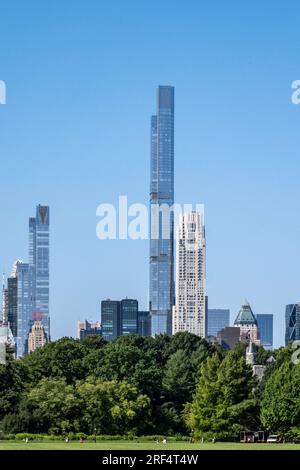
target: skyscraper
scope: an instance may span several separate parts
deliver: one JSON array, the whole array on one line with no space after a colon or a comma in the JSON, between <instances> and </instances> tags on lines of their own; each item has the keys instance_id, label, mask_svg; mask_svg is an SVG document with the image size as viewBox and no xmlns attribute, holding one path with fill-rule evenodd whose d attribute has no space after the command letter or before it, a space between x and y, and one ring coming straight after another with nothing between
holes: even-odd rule
<instances>
[{"instance_id":1,"label":"skyscraper","mask_svg":"<svg viewBox=\"0 0 300 470\"><path fill-rule=\"evenodd\" d=\"M17 357L19 358L28 352L28 335L33 322L33 315L35 304L34 296L35 290L35 272L33 266L27 263L20 262L17 266Z\"/></svg>"},{"instance_id":2,"label":"skyscraper","mask_svg":"<svg viewBox=\"0 0 300 470\"><path fill-rule=\"evenodd\" d=\"M299 340L300 340L300 301L299 303L291 304L287 305L286 308L285 320L286 326L285 341L286 347L290 341Z\"/></svg>"},{"instance_id":3,"label":"skyscraper","mask_svg":"<svg viewBox=\"0 0 300 470\"><path fill-rule=\"evenodd\" d=\"M259 335L260 341L262 346L266 348L271 348L273 345L273 315L271 314L257 314L256 317L258 325Z\"/></svg>"},{"instance_id":4,"label":"skyscraper","mask_svg":"<svg viewBox=\"0 0 300 470\"><path fill-rule=\"evenodd\" d=\"M174 88L170 86L159 86L157 94L157 114L151 117L151 172L150 195L150 265L149 308L151 316L152 335L163 333L171 334L172 326L172 308L174 301L174 215L172 211L167 214L168 220L163 220L162 207L169 209L174 205Z\"/></svg>"},{"instance_id":5,"label":"skyscraper","mask_svg":"<svg viewBox=\"0 0 300 470\"><path fill-rule=\"evenodd\" d=\"M36 209L36 218L29 218L29 264L31 265L34 272L34 299L35 299L33 315L33 319L41 319L47 339L50 340L50 327L49 304L49 225L50 221L49 214L49 207L47 206L38 205Z\"/></svg>"},{"instance_id":6,"label":"skyscraper","mask_svg":"<svg viewBox=\"0 0 300 470\"><path fill-rule=\"evenodd\" d=\"M207 331L207 336L211 336L218 337L218 335L222 329L230 325L230 310L228 309L208 309L207 324L208 322Z\"/></svg>"},{"instance_id":7,"label":"skyscraper","mask_svg":"<svg viewBox=\"0 0 300 470\"><path fill-rule=\"evenodd\" d=\"M11 329L13 335L16 340L17 335L17 331L18 309L18 287L17 270L18 264L22 262L18 259L13 265L12 270L10 276L7 280L7 301L6 312L7 320Z\"/></svg>"},{"instance_id":8,"label":"skyscraper","mask_svg":"<svg viewBox=\"0 0 300 470\"><path fill-rule=\"evenodd\" d=\"M206 336L206 300L205 296L206 274L206 255L205 232L202 213L196 212L191 212L181 215L177 230L176 245L176 301L173 310L173 334L182 331L187 331L202 337Z\"/></svg>"},{"instance_id":9,"label":"skyscraper","mask_svg":"<svg viewBox=\"0 0 300 470\"><path fill-rule=\"evenodd\" d=\"M117 338L120 334L120 302L108 299L101 302L101 322L102 334L103 338L107 341L111 341Z\"/></svg>"},{"instance_id":10,"label":"skyscraper","mask_svg":"<svg viewBox=\"0 0 300 470\"><path fill-rule=\"evenodd\" d=\"M124 336L131 334L138 334L138 301L133 299L122 299L121 302L120 319L121 331L121 335Z\"/></svg>"}]
</instances>

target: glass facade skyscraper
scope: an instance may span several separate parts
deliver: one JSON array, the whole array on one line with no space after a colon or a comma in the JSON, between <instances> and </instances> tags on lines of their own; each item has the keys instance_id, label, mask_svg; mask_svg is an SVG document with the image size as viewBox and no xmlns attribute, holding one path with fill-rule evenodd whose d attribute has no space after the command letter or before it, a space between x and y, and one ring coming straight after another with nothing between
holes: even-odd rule
<instances>
[{"instance_id":1,"label":"glass facade skyscraper","mask_svg":"<svg viewBox=\"0 0 300 470\"><path fill-rule=\"evenodd\" d=\"M207 329L207 336L211 336L218 337L218 335L222 329L230 325L230 310L228 309L208 309L208 313L207 318L208 322Z\"/></svg>"},{"instance_id":2,"label":"glass facade skyscraper","mask_svg":"<svg viewBox=\"0 0 300 470\"><path fill-rule=\"evenodd\" d=\"M27 263L23 263L19 262L17 266L17 342L16 340L17 348L17 357L19 358L26 354L28 349L28 336L32 323L32 317L34 310L35 302L34 298L35 288L35 276L34 267Z\"/></svg>"},{"instance_id":3,"label":"glass facade skyscraper","mask_svg":"<svg viewBox=\"0 0 300 470\"><path fill-rule=\"evenodd\" d=\"M290 341L300 340L300 303L295 303L297 304L290 304L286 306L285 318L286 322L285 345L286 343L286 347Z\"/></svg>"},{"instance_id":4,"label":"glass facade skyscraper","mask_svg":"<svg viewBox=\"0 0 300 470\"><path fill-rule=\"evenodd\" d=\"M149 308L151 316L152 335L163 333L172 334L172 308L174 301L174 213L169 211L169 221L164 220L161 207L171 208L174 203L174 88L170 86L159 86L157 96L157 114L151 117L151 169L150 198L150 265Z\"/></svg>"},{"instance_id":5,"label":"glass facade skyscraper","mask_svg":"<svg viewBox=\"0 0 300 470\"><path fill-rule=\"evenodd\" d=\"M27 353L28 335L35 320L41 321L48 342L50 338L49 296L49 207L38 205L36 208L36 217L29 218L29 263L16 262L13 269L16 274L17 294L17 356L20 357ZM13 287L14 283L11 281Z\"/></svg>"},{"instance_id":6,"label":"glass facade skyscraper","mask_svg":"<svg viewBox=\"0 0 300 470\"><path fill-rule=\"evenodd\" d=\"M262 346L267 348L271 348L273 345L273 315L271 314L257 314L256 317L258 325L259 334L259 338Z\"/></svg>"},{"instance_id":7,"label":"glass facade skyscraper","mask_svg":"<svg viewBox=\"0 0 300 470\"><path fill-rule=\"evenodd\" d=\"M49 305L49 232L49 227L50 219L48 206L38 205L36 209L36 218L29 218L29 264L33 267L35 280L34 287L34 293L35 301L32 321L33 320L41 320L48 340L50 339L50 328Z\"/></svg>"},{"instance_id":8,"label":"glass facade skyscraper","mask_svg":"<svg viewBox=\"0 0 300 470\"><path fill-rule=\"evenodd\" d=\"M138 334L138 301L133 299L123 299L121 302L120 318L121 328L121 335L124 336L131 334Z\"/></svg>"},{"instance_id":9,"label":"glass facade skyscraper","mask_svg":"<svg viewBox=\"0 0 300 470\"><path fill-rule=\"evenodd\" d=\"M120 301L108 300L101 301L101 324L102 334L103 338L107 341L111 341L117 338L120 334Z\"/></svg>"}]
</instances>

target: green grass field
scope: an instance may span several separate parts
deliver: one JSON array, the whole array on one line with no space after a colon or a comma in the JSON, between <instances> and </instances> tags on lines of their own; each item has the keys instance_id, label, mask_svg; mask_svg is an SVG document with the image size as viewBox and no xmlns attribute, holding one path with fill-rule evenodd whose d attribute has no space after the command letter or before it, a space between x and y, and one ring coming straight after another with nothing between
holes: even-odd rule
<instances>
[{"instance_id":1,"label":"green grass field","mask_svg":"<svg viewBox=\"0 0 300 470\"><path fill-rule=\"evenodd\" d=\"M300 444L251 444L229 443L199 443L175 442L166 444L151 442L119 441L103 441L95 443L87 442L81 444L78 442L71 442L67 443L63 442L38 442L30 441L27 443L20 441L0 441L0 450L87 450L156 450L160 451L169 450L242 450L300 450Z\"/></svg>"}]
</instances>

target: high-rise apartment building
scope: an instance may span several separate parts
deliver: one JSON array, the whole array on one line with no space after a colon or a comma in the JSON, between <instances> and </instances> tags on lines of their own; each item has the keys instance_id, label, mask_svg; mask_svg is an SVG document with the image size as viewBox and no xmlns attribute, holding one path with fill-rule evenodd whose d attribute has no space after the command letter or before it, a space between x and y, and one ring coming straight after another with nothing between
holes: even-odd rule
<instances>
[{"instance_id":1,"label":"high-rise apartment building","mask_svg":"<svg viewBox=\"0 0 300 470\"><path fill-rule=\"evenodd\" d=\"M28 336L28 353L34 352L37 348L43 347L46 344L47 340L44 327L42 323L42 321L38 320L34 322Z\"/></svg>"},{"instance_id":2,"label":"high-rise apartment building","mask_svg":"<svg viewBox=\"0 0 300 470\"><path fill-rule=\"evenodd\" d=\"M14 264L13 271L8 281L8 302L9 306L8 311L9 321L11 324L13 332L17 339L17 357L21 357L28 352L28 337L35 320L40 321L43 327L46 338L46 341L50 339L49 295L49 207L38 205L36 208L36 217L29 218L29 263L23 263L18 261ZM17 307L15 301L15 296L17 296Z\"/></svg>"},{"instance_id":3,"label":"high-rise apartment building","mask_svg":"<svg viewBox=\"0 0 300 470\"><path fill-rule=\"evenodd\" d=\"M219 337L218 336L218 335L222 329L230 325L230 310L228 309L208 309L207 322L207 336Z\"/></svg>"},{"instance_id":4,"label":"high-rise apartment building","mask_svg":"<svg viewBox=\"0 0 300 470\"><path fill-rule=\"evenodd\" d=\"M206 299L205 295L206 279L206 255L205 232L203 216L200 212L190 212L180 216L179 224L177 229L176 246L176 301L173 310L173 334L182 331L187 331L202 337L206 336Z\"/></svg>"},{"instance_id":5,"label":"high-rise apartment building","mask_svg":"<svg viewBox=\"0 0 300 470\"><path fill-rule=\"evenodd\" d=\"M33 313L35 318L39 319L40 318L44 327L46 336L49 341L50 337L50 328L49 305L49 242L49 226L50 222L49 207L47 206L38 205L36 209L36 218L29 218L29 264L31 265L34 272L34 300L35 300Z\"/></svg>"},{"instance_id":6,"label":"high-rise apartment building","mask_svg":"<svg viewBox=\"0 0 300 470\"><path fill-rule=\"evenodd\" d=\"M257 314L256 317L258 326L260 342L263 347L267 348L271 348L273 345L273 315L271 314Z\"/></svg>"},{"instance_id":7,"label":"high-rise apartment building","mask_svg":"<svg viewBox=\"0 0 300 470\"><path fill-rule=\"evenodd\" d=\"M152 335L163 333L171 334L172 326L172 308L174 301L174 215L171 209L174 203L174 88L170 86L159 86L157 94L157 114L151 117L151 169L150 198L150 264L149 307L151 318Z\"/></svg>"},{"instance_id":8,"label":"high-rise apartment building","mask_svg":"<svg viewBox=\"0 0 300 470\"><path fill-rule=\"evenodd\" d=\"M285 335L285 341L286 347L290 341L300 340L300 302L297 303L293 304L289 304L286 306L285 319L286 330Z\"/></svg>"},{"instance_id":9,"label":"high-rise apartment building","mask_svg":"<svg viewBox=\"0 0 300 470\"><path fill-rule=\"evenodd\" d=\"M35 272L33 266L27 263L18 263L17 268L17 343L17 357L19 358L28 352L28 335L33 322L33 314L35 306Z\"/></svg>"}]
</instances>

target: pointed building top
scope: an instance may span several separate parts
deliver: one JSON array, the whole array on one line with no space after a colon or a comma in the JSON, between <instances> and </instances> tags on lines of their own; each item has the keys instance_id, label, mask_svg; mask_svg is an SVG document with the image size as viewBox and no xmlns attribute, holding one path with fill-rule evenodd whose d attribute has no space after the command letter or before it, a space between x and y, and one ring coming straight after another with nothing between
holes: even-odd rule
<instances>
[{"instance_id":1,"label":"pointed building top","mask_svg":"<svg viewBox=\"0 0 300 470\"><path fill-rule=\"evenodd\" d=\"M242 305L240 310L235 320L234 325L253 324L257 325L257 321L248 302Z\"/></svg>"}]
</instances>

